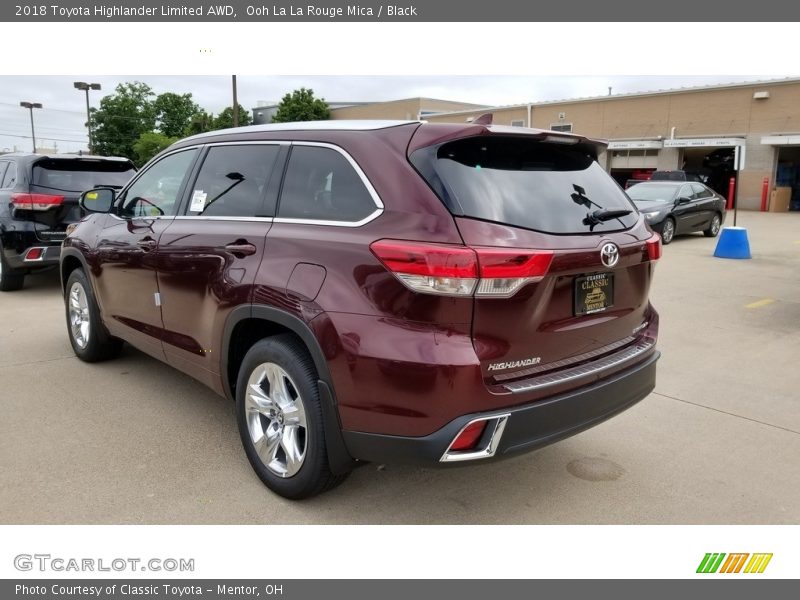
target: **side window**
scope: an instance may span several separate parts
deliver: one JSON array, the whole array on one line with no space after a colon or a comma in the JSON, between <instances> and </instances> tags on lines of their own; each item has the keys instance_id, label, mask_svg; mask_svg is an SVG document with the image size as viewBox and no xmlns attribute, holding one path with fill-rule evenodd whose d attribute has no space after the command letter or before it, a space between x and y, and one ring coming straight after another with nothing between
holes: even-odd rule
<instances>
[{"instance_id":1,"label":"side window","mask_svg":"<svg viewBox=\"0 0 800 600\"><path fill-rule=\"evenodd\" d=\"M4 186L2 185L7 167L9 163L4 161L0 161L0 189L4 188Z\"/></svg>"},{"instance_id":2,"label":"side window","mask_svg":"<svg viewBox=\"0 0 800 600\"><path fill-rule=\"evenodd\" d=\"M692 187L695 194L695 198L707 198L712 195L710 191L704 186L699 184L692 184Z\"/></svg>"},{"instance_id":3,"label":"side window","mask_svg":"<svg viewBox=\"0 0 800 600\"><path fill-rule=\"evenodd\" d=\"M171 216L176 214L179 201L178 195L182 184L197 153L196 148L170 155L160 160L144 172L125 193L120 212L121 216L130 218L137 217Z\"/></svg>"},{"instance_id":4,"label":"side window","mask_svg":"<svg viewBox=\"0 0 800 600\"><path fill-rule=\"evenodd\" d=\"M349 222L358 222L376 211L376 205L360 176L346 158L339 152L331 148L297 145L292 148L279 204L278 217L287 218Z\"/></svg>"},{"instance_id":5,"label":"side window","mask_svg":"<svg viewBox=\"0 0 800 600\"><path fill-rule=\"evenodd\" d=\"M9 161L8 167L3 178L1 187L5 189L12 188L15 186L17 177L17 168L15 163Z\"/></svg>"},{"instance_id":6,"label":"side window","mask_svg":"<svg viewBox=\"0 0 800 600\"><path fill-rule=\"evenodd\" d=\"M689 184L681 186L680 191L677 198L683 198L694 199L695 195L691 188Z\"/></svg>"},{"instance_id":7,"label":"side window","mask_svg":"<svg viewBox=\"0 0 800 600\"><path fill-rule=\"evenodd\" d=\"M252 217L264 215L263 201L269 180L277 158L280 146L276 145L251 144L238 146L218 146L210 148L200 170L190 197L190 203L187 215Z\"/></svg>"}]
</instances>

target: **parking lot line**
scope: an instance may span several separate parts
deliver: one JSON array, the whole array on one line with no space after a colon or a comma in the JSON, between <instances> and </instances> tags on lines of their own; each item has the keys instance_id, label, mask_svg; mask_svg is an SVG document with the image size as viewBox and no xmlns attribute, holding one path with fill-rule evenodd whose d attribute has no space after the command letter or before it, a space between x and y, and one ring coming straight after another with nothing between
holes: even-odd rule
<instances>
[{"instance_id":1,"label":"parking lot line","mask_svg":"<svg viewBox=\"0 0 800 600\"><path fill-rule=\"evenodd\" d=\"M766 298L746 305L745 308L751 309L758 308L771 304L775 302L775 300L770 298Z\"/></svg>"}]
</instances>

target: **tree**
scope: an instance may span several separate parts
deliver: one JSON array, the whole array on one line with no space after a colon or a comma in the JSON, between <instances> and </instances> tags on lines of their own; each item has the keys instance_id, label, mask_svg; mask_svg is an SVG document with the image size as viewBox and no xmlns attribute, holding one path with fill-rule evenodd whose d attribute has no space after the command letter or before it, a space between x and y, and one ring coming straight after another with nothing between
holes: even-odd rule
<instances>
[{"instance_id":1,"label":"tree","mask_svg":"<svg viewBox=\"0 0 800 600\"><path fill-rule=\"evenodd\" d=\"M188 93L180 95L169 92L159 94L153 103L153 107L159 132L165 136L170 137L182 136L189 125L193 116L200 111L200 107L192 100L192 94Z\"/></svg>"},{"instance_id":2,"label":"tree","mask_svg":"<svg viewBox=\"0 0 800 600\"><path fill-rule=\"evenodd\" d=\"M155 130L156 118L151 98L154 94L149 86L141 82L118 84L114 94L105 96L100 100L100 108L91 110L93 129L93 151L100 155L108 155L122 156L133 159L135 158L134 144L143 133Z\"/></svg>"},{"instance_id":3,"label":"tree","mask_svg":"<svg viewBox=\"0 0 800 600\"><path fill-rule=\"evenodd\" d=\"M203 110L198 110L190 119L189 123L183 133L186 136L194 135L210 131L213 129L213 123L214 119L213 114L207 112Z\"/></svg>"},{"instance_id":4,"label":"tree","mask_svg":"<svg viewBox=\"0 0 800 600\"><path fill-rule=\"evenodd\" d=\"M330 118L330 111L328 105L323 98L318 99L314 97L313 89L301 88L285 95L278 106L276 113L273 117L272 122L277 123L317 120L326 120Z\"/></svg>"},{"instance_id":5,"label":"tree","mask_svg":"<svg viewBox=\"0 0 800 600\"><path fill-rule=\"evenodd\" d=\"M154 131L142 133L133 146L134 154L135 152L134 162L140 167L161 151L180 139L177 135L172 137Z\"/></svg>"},{"instance_id":6,"label":"tree","mask_svg":"<svg viewBox=\"0 0 800 600\"><path fill-rule=\"evenodd\" d=\"M213 118L213 123L211 129L215 130L229 128L233 127L233 107L227 107L217 115L217 117ZM250 113L239 104L238 111L238 126L245 126L251 124L252 120Z\"/></svg>"}]
</instances>

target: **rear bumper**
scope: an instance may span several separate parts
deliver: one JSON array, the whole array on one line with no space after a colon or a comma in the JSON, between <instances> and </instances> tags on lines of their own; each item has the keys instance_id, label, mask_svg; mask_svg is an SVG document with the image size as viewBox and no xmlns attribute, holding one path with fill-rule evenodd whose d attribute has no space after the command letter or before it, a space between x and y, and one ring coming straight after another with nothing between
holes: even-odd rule
<instances>
[{"instance_id":1,"label":"rear bumper","mask_svg":"<svg viewBox=\"0 0 800 600\"><path fill-rule=\"evenodd\" d=\"M61 252L61 244L39 240L34 231L30 230L15 231L4 231L0 239L0 249L3 253L7 264L14 269L35 269L58 264ZM32 260L26 258L30 250L35 248L41 249L38 257Z\"/></svg>"},{"instance_id":2,"label":"rear bumper","mask_svg":"<svg viewBox=\"0 0 800 600\"><path fill-rule=\"evenodd\" d=\"M454 464L440 461L454 438L472 420L507 415L501 437L492 455L478 460L494 459L536 449L576 434L608 419L634 405L648 395L655 388L656 364L660 354L656 351L644 361L584 388L533 403L504 410L464 415L455 419L434 433L421 437L392 436L350 431L343 431L344 442L351 456L361 460L384 463L406 463L430 466Z\"/></svg>"}]
</instances>

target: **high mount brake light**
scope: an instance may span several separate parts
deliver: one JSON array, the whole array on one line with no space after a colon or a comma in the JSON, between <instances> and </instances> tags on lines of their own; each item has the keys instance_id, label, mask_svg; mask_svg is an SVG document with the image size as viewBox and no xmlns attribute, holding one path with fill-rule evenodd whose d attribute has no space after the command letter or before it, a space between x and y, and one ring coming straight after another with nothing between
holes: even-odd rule
<instances>
[{"instance_id":1,"label":"high mount brake light","mask_svg":"<svg viewBox=\"0 0 800 600\"><path fill-rule=\"evenodd\" d=\"M509 297L527 283L540 280L548 272L553 256L552 251L502 248L469 247L445 244L389 240L379 240L369 246L377 258L410 289L423 293L462 296L495 297Z\"/></svg>"}]
</instances>

